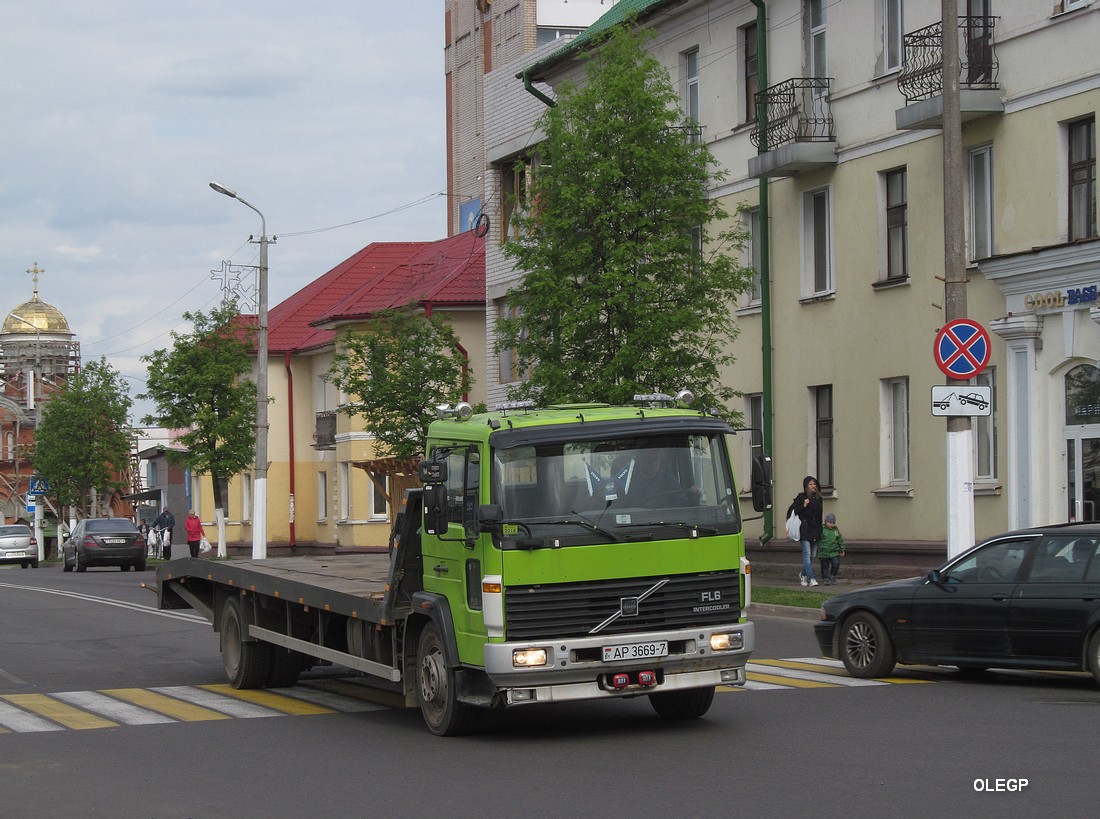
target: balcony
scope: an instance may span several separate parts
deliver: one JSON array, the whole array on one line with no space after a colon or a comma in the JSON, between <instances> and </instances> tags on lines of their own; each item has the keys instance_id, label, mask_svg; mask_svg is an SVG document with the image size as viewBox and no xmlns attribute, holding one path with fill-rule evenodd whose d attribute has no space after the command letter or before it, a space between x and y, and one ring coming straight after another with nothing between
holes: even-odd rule
<instances>
[{"instance_id":1,"label":"balcony","mask_svg":"<svg viewBox=\"0 0 1100 819\"><path fill-rule=\"evenodd\" d=\"M897 86L907 101L907 105L895 111L897 129L905 130L941 128L943 121L943 24L938 23L904 35L904 58ZM999 65L996 58L994 32L997 16L965 16L958 18L957 31L961 67L960 76L960 108L963 122L994 114L1004 113L1003 103L997 79Z\"/></svg>"},{"instance_id":2,"label":"balcony","mask_svg":"<svg viewBox=\"0 0 1100 819\"><path fill-rule=\"evenodd\" d=\"M828 94L831 78L793 78L756 93L756 104L761 117L751 134L752 143L763 152L749 159L749 176L754 178L791 176L801 172L835 165L837 161L835 147L836 139Z\"/></svg>"},{"instance_id":3,"label":"balcony","mask_svg":"<svg viewBox=\"0 0 1100 819\"><path fill-rule=\"evenodd\" d=\"M316 414L316 421L313 448L317 450L333 450L337 447L335 441L336 431L336 411L321 411Z\"/></svg>"}]
</instances>

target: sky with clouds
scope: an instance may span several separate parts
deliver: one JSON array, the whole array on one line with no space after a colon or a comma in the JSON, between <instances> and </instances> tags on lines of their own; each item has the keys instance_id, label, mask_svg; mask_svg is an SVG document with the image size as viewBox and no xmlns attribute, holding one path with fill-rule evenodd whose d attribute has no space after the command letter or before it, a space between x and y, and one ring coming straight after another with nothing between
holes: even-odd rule
<instances>
[{"instance_id":1,"label":"sky with clouds","mask_svg":"<svg viewBox=\"0 0 1100 819\"><path fill-rule=\"evenodd\" d=\"M0 316L32 297L31 264L40 266L39 297L60 309L77 335L85 361L103 356L129 379L132 397L144 390L142 355L171 345L170 330L187 331L182 312L212 309L221 299L221 285L210 274L225 262L257 265L260 217L246 206L211 190L208 182L218 180L264 213L269 237L270 304L274 306L370 242L430 240L446 237L446 186L443 3L438 0L318 0L308 3L285 0L176 0L7 0L0 19Z\"/></svg>"}]
</instances>

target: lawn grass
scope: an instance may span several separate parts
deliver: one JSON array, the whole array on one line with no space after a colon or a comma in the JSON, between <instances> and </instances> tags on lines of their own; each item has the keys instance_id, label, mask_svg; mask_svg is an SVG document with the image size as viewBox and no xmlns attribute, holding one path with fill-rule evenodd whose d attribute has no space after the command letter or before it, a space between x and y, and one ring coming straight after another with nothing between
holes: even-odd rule
<instances>
[{"instance_id":1,"label":"lawn grass","mask_svg":"<svg viewBox=\"0 0 1100 819\"><path fill-rule=\"evenodd\" d=\"M834 592L822 592L788 588L763 586L754 584L752 590L752 601L756 603L799 607L806 608L818 608L826 598L833 596Z\"/></svg>"}]
</instances>

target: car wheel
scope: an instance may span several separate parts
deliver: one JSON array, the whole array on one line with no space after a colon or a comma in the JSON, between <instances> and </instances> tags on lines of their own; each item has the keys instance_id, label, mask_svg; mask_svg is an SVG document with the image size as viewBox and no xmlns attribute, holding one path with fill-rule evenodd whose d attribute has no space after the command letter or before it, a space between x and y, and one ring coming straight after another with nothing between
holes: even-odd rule
<instances>
[{"instance_id":1,"label":"car wheel","mask_svg":"<svg viewBox=\"0 0 1100 819\"><path fill-rule=\"evenodd\" d=\"M1087 669L1091 672L1097 682L1100 683L1100 630L1096 630L1092 635L1088 643L1086 658Z\"/></svg>"},{"instance_id":2,"label":"car wheel","mask_svg":"<svg viewBox=\"0 0 1100 819\"><path fill-rule=\"evenodd\" d=\"M75 570L82 573L86 571L87 565L85 561L81 557L78 552L74 557Z\"/></svg>"},{"instance_id":3,"label":"car wheel","mask_svg":"<svg viewBox=\"0 0 1100 819\"><path fill-rule=\"evenodd\" d=\"M890 673L895 665L895 651L884 625L876 616L861 611L844 620L840 634L840 648L841 658L846 668L851 675L858 678L871 678L880 677Z\"/></svg>"},{"instance_id":4,"label":"car wheel","mask_svg":"<svg viewBox=\"0 0 1100 819\"><path fill-rule=\"evenodd\" d=\"M20 565L22 569L27 569L29 564L25 562L22 562Z\"/></svg>"},{"instance_id":5,"label":"car wheel","mask_svg":"<svg viewBox=\"0 0 1100 819\"><path fill-rule=\"evenodd\" d=\"M238 689L254 689L262 687L267 680L270 668L272 649L270 644L258 641L244 640L247 630L239 597L229 597L224 604L219 632L223 664L229 681L232 687Z\"/></svg>"},{"instance_id":6,"label":"car wheel","mask_svg":"<svg viewBox=\"0 0 1100 819\"><path fill-rule=\"evenodd\" d=\"M678 720L699 718L706 714L712 704L715 693L715 686L710 686L703 688L689 689L665 692L656 692L649 695L651 706L661 719L674 719Z\"/></svg>"},{"instance_id":7,"label":"car wheel","mask_svg":"<svg viewBox=\"0 0 1100 819\"><path fill-rule=\"evenodd\" d=\"M73 567L69 560L67 556L63 556L63 572L71 572Z\"/></svg>"},{"instance_id":8,"label":"car wheel","mask_svg":"<svg viewBox=\"0 0 1100 819\"><path fill-rule=\"evenodd\" d=\"M31 568L38 569L39 567L39 561L36 560L31 563Z\"/></svg>"},{"instance_id":9,"label":"car wheel","mask_svg":"<svg viewBox=\"0 0 1100 819\"><path fill-rule=\"evenodd\" d=\"M143 572L146 571L146 560L142 559L137 562L134 566L135 571Z\"/></svg>"}]
</instances>

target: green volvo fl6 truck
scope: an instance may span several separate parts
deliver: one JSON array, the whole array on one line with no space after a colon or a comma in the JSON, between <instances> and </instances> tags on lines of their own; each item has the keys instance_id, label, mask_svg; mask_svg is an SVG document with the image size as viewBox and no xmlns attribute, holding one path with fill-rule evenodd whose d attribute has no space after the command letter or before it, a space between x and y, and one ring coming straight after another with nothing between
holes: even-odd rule
<instances>
[{"instance_id":1,"label":"green volvo fl6 truck","mask_svg":"<svg viewBox=\"0 0 1100 819\"><path fill-rule=\"evenodd\" d=\"M743 685L746 663L754 645L754 626L746 615L752 588L732 456L734 429L713 414L685 408L687 394L638 396L638 406L563 405L540 408L519 404L476 415L466 403L440 409L443 417L432 424L419 473L423 487L408 492L385 553L221 561L183 558L158 567L157 586L160 608L194 608L214 624L229 682L237 688L293 686L302 672L319 663L342 665L361 673L409 707L419 707L429 731L440 736L468 733L486 710L535 703L648 696L659 716L676 719L700 717L710 708L717 685ZM757 512L770 505L770 468L764 457L753 460L750 496Z\"/></svg>"}]
</instances>

